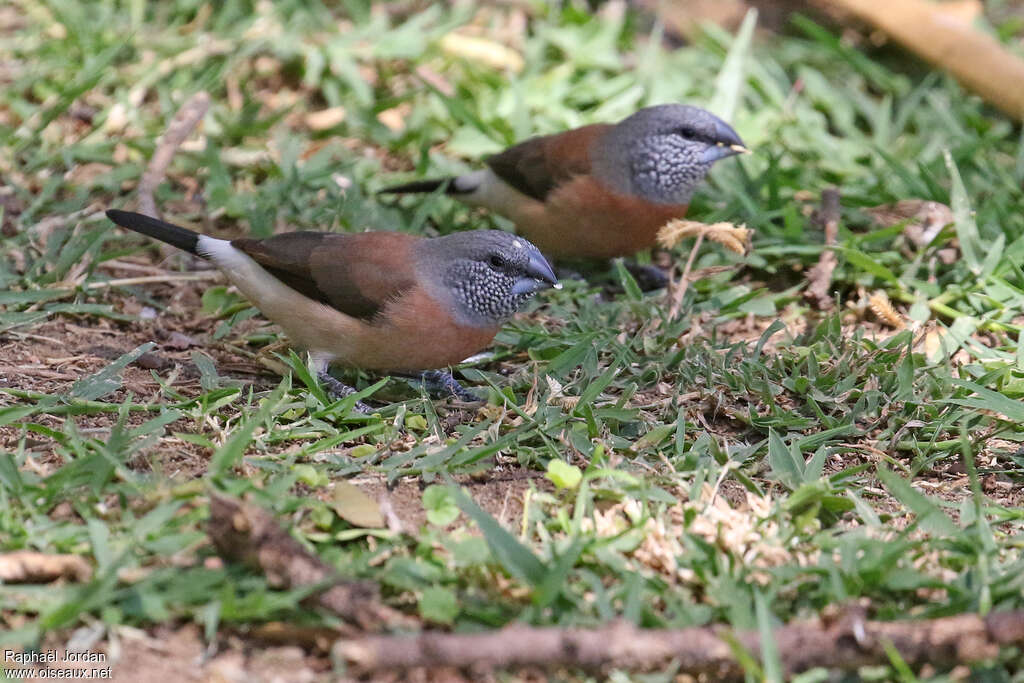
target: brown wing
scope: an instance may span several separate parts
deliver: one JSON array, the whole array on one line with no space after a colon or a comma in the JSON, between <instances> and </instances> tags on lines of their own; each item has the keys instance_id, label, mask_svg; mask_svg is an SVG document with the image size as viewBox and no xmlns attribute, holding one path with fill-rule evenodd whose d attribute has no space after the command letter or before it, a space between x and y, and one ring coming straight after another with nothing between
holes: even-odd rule
<instances>
[{"instance_id":1,"label":"brown wing","mask_svg":"<svg viewBox=\"0 0 1024 683\"><path fill-rule=\"evenodd\" d=\"M531 138L487 159L486 164L503 180L524 194L543 202L548 195L558 187L576 176L588 174L591 169L590 150L592 145L611 128L611 124L594 124L557 134Z\"/></svg>"},{"instance_id":2,"label":"brown wing","mask_svg":"<svg viewBox=\"0 0 1024 683\"><path fill-rule=\"evenodd\" d=\"M415 285L415 277L412 246L421 238L397 232L375 232L355 234L312 232L294 232L259 240L241 239L232 241L232 245L245 253L284 283L308 297L330 306L349 316L367 320L373 318L387 302Z\"/></svg>"}]
</instances>

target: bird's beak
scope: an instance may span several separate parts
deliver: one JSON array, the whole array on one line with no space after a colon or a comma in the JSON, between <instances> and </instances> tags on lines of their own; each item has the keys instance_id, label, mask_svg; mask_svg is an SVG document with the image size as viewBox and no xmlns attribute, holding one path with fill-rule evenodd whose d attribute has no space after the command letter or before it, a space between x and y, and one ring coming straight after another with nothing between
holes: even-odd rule
<instances>
[{"instance_id":1,"label":"bird's beak","mask_svg":"<svg viewBox=\"0 0 1024 683\"><path fill-rule=\"evenodd\" d=\"M707 163L712 163L721 159L736 155L750 152L734 129L722 120L715 119L715 140L716 144L705 149L703 153L703 160Z\"/></svg>"},{"instance_id":2,"label":"bird's beak","mask_svg":"<svg viewBox=\"0 0 1024 683\"><path fill-rule=\"evenodd\" d=\"M720 119L716 119L715 124L715 141L720 145L731 149L737 147L744 151L747 149L745 145L734 129L729 125Z\"/></svg>"},{"instance_id":3,"label":"bird's beak","mask_svg":"<svg viewBox=\"0 0 1024 683\"><path fill-rule=\"evenodd\" d=\"M538 252L530 257L526 269L526 277L520 277L514 284L512 290L513 295L522 295L531 294L552 287L560 289L561 287L551 266L541 254Z\"/></svg>"},{"instance_id":4,"label":"bird's beak","mask_svg":"<svg viewBox=\"0 0 1024 683\"><path fill-rule=\"evenodd\" d=\"M720 142L712 146L708 146L702 153L702 158L705 163L712 163L721 159L740 154L750 153L750 150L741 144L726 144Z\"/></svg>"}]
</instances>

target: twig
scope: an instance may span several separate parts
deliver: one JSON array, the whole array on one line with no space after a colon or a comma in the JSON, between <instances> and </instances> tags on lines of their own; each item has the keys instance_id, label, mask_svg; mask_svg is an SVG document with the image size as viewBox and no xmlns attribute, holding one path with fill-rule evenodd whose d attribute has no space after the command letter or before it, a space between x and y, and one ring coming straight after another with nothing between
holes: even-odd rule
<instances>
[{"instance_id":1,"label":"twig","mask_svg":"<svg viewBox=\"0 0 1024 683\"><path fill-rule=\"evenodd\" d=\"M672 248L685 238L694 237L695 241L692 247L679 281L675 282L670 279L669 290L666 296L672 303L670 307L669 318L674 319L677 315L691 279L699 279L692 276L692 269L697 254L705 238L709 239L740 255L746 255L751 243L751 231L744 226L726 222L709 224L683 219L673 219L660 228L657 235L657 241L660 246L667 249Z\"/></svg>"},{"instance_id":2,"label":"twig","mask_svg":"<svg viewBox=\"0 0 1024 683\"><path fill-rule=\"evenodd\" d=\"M675 319L681 307L682 302L689 285L689 277L697 254L704 239L704 232L697 235L678 282L671 282L672 302L669 314L669 319Z\"/></svg>"},{"instance_id":3,"label":"twig","mask_svg":"<svg viewBox=\"0 0 1024 683\"><path fill-rule=\"evenodd\" d=\"M174 275L148 276L142 276L131 278L125 278L86 283L81 285L82 289L90 290L151 283L162 283L180 281L198 281L216 279L222 276L219 271L202 271L198 272L186 273Z\"/></svg>"},{"instance_id":4,"label":"twig","mask_svg":"<svg viewBox=\"0 0 1024 683\"><path fill-rule=\"evenodd\" d=\"M140 181L138 188L140 213L159 218L154 198L155 189L164 180L167 169L178 147L182 144L206 113L210 105L210 96L204 91L199 91L192 96L179 110L169 125Z\"/></svg>"},{"instance_id":5,"label":"twig","mask_svg":"<svg viewBox=\"0 0 1024 683\"><path fill-rule=\"evenodd\" d=\"M837 264L837 256L831 247L836 245L840 215L840 195L837 189L829 188L822 192L821 207L812 220L822 226L824 233L824 247L817 263L808 273L809 284L804 294L807 299L820 310L826 311L832 309L834 302L829 294L834 270Z\"/></svg>"},{"instance_id":6,"label":"twig","mask_svg":"<svg viewBox=\"0 0 1024 683\"><path fill-rule=\"evenodd\" d=\"M1024 80L1024 61L1005 47L995 38L976 29L967 22L952 19L940 4L918 0L815 0L815 4L839 8L851 13L891 36L895 40L933 64L949 72L966 88L975 92L1005 113L1019 120L1024 120L1024 88L1019 87Z\"/></svg>"},{"instance_id":7,"label":"twig","mask_svg":"<svg viewBox=\"0 0 1024 683\"><path fill-rule=\"evenodd\" d=\"M266 510L217 494L211 494L208 533L214 545L225 559L242 562L263 571L271 584L283 588L322 585L323 589L313 594L310 600L364 630L376 630L386 625L412 625L409 618L381 603L376 584L345 580L330 566L308 551L285 531Z\"/></svg>"},{"instance_id":8,"label":"twig","mask_svg":"<svg viewBox=\"0 0 1024 683\"><path fill-rule=\"evenodd\" d=\"M439 666L456 667L576 666L589 669L612 667L647 669L675 663L678 673L708 676L711 680L739 677L744 673L734 651L734 644L759 657L761 637L758 631L735 632L717 627L653 630L640 629L627 622L616 622L593 630L527 627L518 624L502 630L475 634L460 634L429 632L412 636L378 636L338 641L333 654L363 671ZM998 655L1000 646L1024 643L1024 610L991 614L984 618L971 614L927 620L892 622L866 621L861 613L850 613L832 623L809 622L780 627L773 634L788 675L818 667L850 670L863 666L890 662L887 647L893 647L907 663L941 666L986 660Z\"/></svg>"},{"instance_id":9,"label":"twig","mask_svg":"<svg viewBox=\"0 0 1024 683\"><path fill-rule=\"evenodd\" d=\"M168 274L174 272L165 268L160 267L149 264L142 264L118 260L119 259L110 259L96 264L96 269L118 270L147 273L156 275L163 274Z\"/></svg>"}]
</instances>

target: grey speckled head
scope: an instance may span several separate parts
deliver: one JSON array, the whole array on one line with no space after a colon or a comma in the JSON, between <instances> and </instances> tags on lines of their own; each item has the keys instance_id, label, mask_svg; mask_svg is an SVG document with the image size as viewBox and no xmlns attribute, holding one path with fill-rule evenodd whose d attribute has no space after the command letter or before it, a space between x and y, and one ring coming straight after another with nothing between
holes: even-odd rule
<instances>
[{"instance_id":1,"label":"grey speckled head","mask_svg":"<svg viewBox=\"0 0 1024 683\"><path fill-rule=\"evenodd\" d=\"M688 105L668 104L644 108L614 126L591 154L596 176L616 190L662 204L687 204L698 185L705 177L715 161L745 151L744 143L729 125L708 111Z\"/></svg>"},{"instance_id":2,"label":"grey speckled head","mask_svg":"<svg viewBox=\"0 0 1024 683\"><path fill-rule=\"evenodd\" d=\"M478 230L458 233L428 240L419 251L417 267L431 288L431 294L449 305L460 323L473 326L486 327L500 324L509 318L538 291L558 285L553 269L534 244L511 233L493 230Z\"/></svg>"}]
</instances>

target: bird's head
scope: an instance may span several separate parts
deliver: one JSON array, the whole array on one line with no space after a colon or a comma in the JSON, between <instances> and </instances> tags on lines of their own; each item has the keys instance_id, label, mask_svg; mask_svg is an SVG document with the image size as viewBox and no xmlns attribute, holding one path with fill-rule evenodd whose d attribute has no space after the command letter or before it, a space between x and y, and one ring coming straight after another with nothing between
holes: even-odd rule
<instances>
[{"instance_id":1,"label":"bird's head","mask_svg":"<svg viewBox=\"0 0 1024 683\"><path fill-rule=\"evenodd\" d=\"M668 104L644 108L615 125L606 138L595 164L601 174L615 186L656 203L687 204L698 184L704 179L714 162L724 158L748 151L738 134L727 123L704 109L688 105Z\"/></svg>"},{"instance_id":2,"label":"bird's head","mask_svg":"<svg viewBox=\"0 0 1024 683\"><path fill-rule=\"evenodd\" d=\"M419 267L428 273L427 280L434 283L435 292L450 304L462 324L486 327L500 324L509 318L537 292L550 287L560 287L551 266L534 244L511 233L494 230L477 230L457 233L424 241Z\"/></svg>"}]
</instances>

